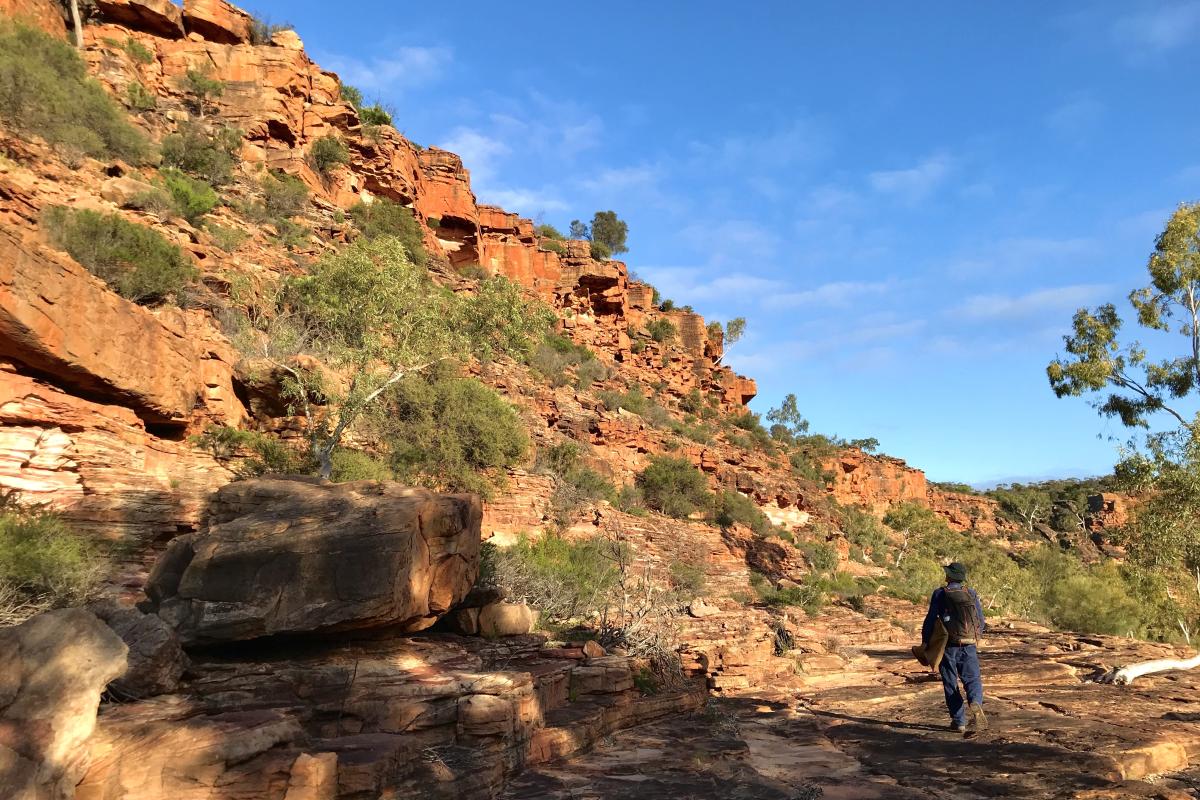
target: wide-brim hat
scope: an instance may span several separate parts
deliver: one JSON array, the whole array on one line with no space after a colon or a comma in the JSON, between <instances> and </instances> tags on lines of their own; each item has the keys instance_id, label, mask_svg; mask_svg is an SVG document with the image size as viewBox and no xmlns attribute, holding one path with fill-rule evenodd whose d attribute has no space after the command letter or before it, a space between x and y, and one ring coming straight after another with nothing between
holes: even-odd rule
<instances>
[{"instance_id":1,"label":"wide-brim hat","mask_svg":"<svg viewBox=\"0 0 1200 800\"><path fill-rule=\"evenodd\" d=\"M947 578L952 581L965 581L967 577L967 571L966 566L958 562L953 562L943 567Z\"/></svg>"}]
</instances>

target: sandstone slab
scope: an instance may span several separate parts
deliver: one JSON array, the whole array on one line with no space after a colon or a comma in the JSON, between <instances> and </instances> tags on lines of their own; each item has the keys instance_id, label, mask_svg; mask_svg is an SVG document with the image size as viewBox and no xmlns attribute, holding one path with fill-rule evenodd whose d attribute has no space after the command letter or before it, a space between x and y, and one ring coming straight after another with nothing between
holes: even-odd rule
<instances>
[{"instance_id":1,"label":"sandstone slab","mask_svg":"<svg viewBox=\"0 0 1200 800\"><path fill-rule=\"evenodd\" d=\"M39 615L18 626L0 630L0 784L8 800L63 800L70 798L87 762L84 744L94 729L100 696L106 685L125 670L127 649L120 638L91 613L82 609L64 609Z\"/></svg>"},{"instance_id":2,"label":"sandstone slab","mask_svg":"<svg viewBox=\"0 0 1200 800\"><path fill-rule=\"evenodd\" d=\"M472 495L444 495L388 482L323 483L307 479L261 479L234 482L217 491L209 529L174 539L152 573L146 593L158 604L158 613L178 631L185 644L242 640L277 634L392 626L403 632L428 628L467 594L477 574L481 515L480 500Z\"/></svg>"},{"instance_id":3,"label":"sandstone slab","mask_svg":"<svg viewBox=\"0 0 1200 800\"><path fill-rule=\"evenodd\" d=\"M128 648L127 668L124 673L110 684L110 689L123 699L143 698L172 692L177 688L187 663L187 659L173 630L158 616L144 613L136 608L122 606L114 602L105 602L92 605L91 610L119 636Z\"/></svg>"},{"instance_id":4,"label":"sandstone slab","mask_svg":"<svg viewBox=\"0 0 1200 800\"><path fill-rule=\"evenodd\" d=\"M133 29L144 31L168 38L177 39L184 37L183 15L180 7L167 0L94 0L96 8L104 18Z\"/></svg>"},{"instance_id":5,"label":"sandstone slab","mask_svg":"<svg viewBox=\"0 0 1200 800\"><path fill-rule=\"evenodd\" d=\"M242 44L251 41L251 31L252 17L244 11L223 0L185 0L182 13L183 22L189 33L196 33L209 41L227 44Z\"/></svg>"}]
</instances>

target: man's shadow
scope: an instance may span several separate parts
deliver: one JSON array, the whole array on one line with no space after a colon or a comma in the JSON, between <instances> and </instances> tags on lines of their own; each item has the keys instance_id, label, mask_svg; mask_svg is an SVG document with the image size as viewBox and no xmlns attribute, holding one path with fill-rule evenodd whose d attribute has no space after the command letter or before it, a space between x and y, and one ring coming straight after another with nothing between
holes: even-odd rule
<instances>
[{"instance_id":1,"label":"man's shadow","mask_svg":"<svg viewBox=\"0 0 1200 800\"><path fill-rule=\"evenodd\" d=\"M861 717L831 711L806 708L805 710L815 716L838 719L861 724L908 730L950 733L949 727L914 723L910 723Z\"/></svg>"}]
</instances>

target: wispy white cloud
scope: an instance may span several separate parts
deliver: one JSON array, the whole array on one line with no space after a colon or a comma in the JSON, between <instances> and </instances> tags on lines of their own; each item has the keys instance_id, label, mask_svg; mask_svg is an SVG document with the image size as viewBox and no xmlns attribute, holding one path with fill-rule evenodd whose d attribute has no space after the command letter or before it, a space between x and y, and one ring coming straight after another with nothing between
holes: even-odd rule
<instances>
[{"instance_id":1,"label":"wispy white cloud","mask_svg":"<svg viewBox=\"0 0 1200 800\"><path fill-rule=\"evenodd\" d=\"M368 93L386 90L393 92L417 86L424 86L441 78L453 61L453 51L447 47L400 46L387 48L387 55L367 58L330 53L320 54L318 61L328 69L337 73L343 82L356 87Z\"/></svg>"},{"instance_id":2,"label":"wispy white cloud","mask_svg":"<svg viewBox=\"0 0 1200 800\"><path fill-rule=\"evenodd\" d=\"M816 307L839 308L847 307L866 297L880 295L896 288L896 282L890 280L874 282L852 281L831 282L809 289L777 293L764 298L763 305L771 309L780 309L816 306Z\"/></svg>"},{"instance_id":3,"label":"wispy white cloud","mask_svg":"<svg viewBox=\"0 0 1200 800\"><path fill-rule=\"evenodd\" d=\"M711 140L694 140L688 148L692 162L708 169L733 170L745 175L768 168L773 174L783 167L818 161L827 156L832 149L832 138L826 126L813 118L800 117L773 128L765 128L753 134L737 134Z\"/></svg>"},{"instance_id":4,"label":"wispy white cloud","mask_svg":"<svg viewBox=\"0 0 1200 800\"><path fill-rule=\"evenodd\" d=\"M467 127L457 127L445 141L437 143L438 147L455 153L461 157L464 165L471 171L474 183L486 183L493 175L500 159L511 154L511 149L503 140L486 134L476 129Z\"/></svg>"},{"instance_id":5,"label":"wispy white cloud","mask_svg":"<svg viewBox=\"0 0 1200 800\"><path fill-rule=\"evenodd\" d=\"M1106 284L1079 284L1041 289L1018 295L992 294L979 294L968 297L950 312L952 316L978 321L1011 319L1027 317L1047 312L1055 312L1067 310L1096 301L1104 296L1112 289Z\"/></svg>"},{"instance_id":6,"label":"wispy white cloud","mask_svg":"<svg viewBox=\"0 0 1200 800\"><path fill-rule=\"evenodd\" d=\"M978 251L952 260L947 268L947 273L955 279L967 279L1002 273L1015 273L1038 269L1047 270L1095 256L1101 249L1098 240L1082 237L1013 237L992 242Z\"/></svg>"},{"instance_id":7,"label":"wispy white cloud","mask_svg":"<svg viewBox=\"0 0 1200 800\"><path fill-rule=\"evenodd\" d=\"M1186 2L1155 3L1120 17L1112 24L1111 33L1116 44L1132 55L1151 53L1164 53L1194 42L1200 37L1200 3L1190 0Z\"/></svg>"},{"instance_id":8,"label":"wispy white cloud","mask_svg":"<svg viewBox=\"0 0 1200 800\"><path fill-rule=\"evenodd\" d=\"M1104 117L1106 105L1091 96L1081 95L1072 98L1064 102L1047 114L1045 121L1048 128L1061 137L1068 139L1077 139L1094 130Z\"/></svg>"},{"instance_id":9,"label":"wispy white cloud","mask_svg":"<svg viewBox=\"0 0 1200 800\"><path fill-rule=\"evenodd\" d=\"M637 268L639 275L654 284L663 294L684 302L724 301L731 302L756 299L779 291L785 285L780 281L743 272L715 273L712 269L697 267L679 267L645 266Z\"/></svg>"},{"instance_id":10,"label":"wispy white cloud","mask_svg":"<svg viewBox=\"0 0 1200 800\"><path fill-rule=\"evenodd\" d=\"M934 154L923 159L912 167L900 169L870 172L868 176L869 185L877 192L895 196L906 202L915 203L927 198L949 175L953 166L953 161L947 154Z\"/></svg>"},{"instance_id":11,"label":"wispy white cloud","mask_svg":"<svg viewBox=\"0 0 1200 800\"><path fill-rule=\"evenodd\" d=\"M479 193L480 202L499 206L508 211L532 218L539 216L542 212L556 212L566 210L570 206L551 188L536 189L520 188L498 188Z\"/></svg>"},{"instance_id":12,"label":"wispy white cloud","mask_svg":"<svg viewBox=\"0 0 1200 800\"><path fill-rule=\"evenodd\" d=\"M626 191L636 189L644 189L653 185L659 180L662 170L657 165L644 164L635 166L606 168L588 176L581 181L581 187L593 192L605 192Z\"/></svg>"},{"instance_id":13,"label":"wispy white cloud","mask_svg":"<svg viewBox=\"0 0 1200 800\"><path fill-rule=\"evenodd\" d=\"M681 229L680 238L699 253L706 255L710 266L718 266L750 260L766 261L775 259L780 246L779 236L770 229L759 223L742 219L726 219L717 221L708 220L698 221Z\"/></svg>"}]
</instances>

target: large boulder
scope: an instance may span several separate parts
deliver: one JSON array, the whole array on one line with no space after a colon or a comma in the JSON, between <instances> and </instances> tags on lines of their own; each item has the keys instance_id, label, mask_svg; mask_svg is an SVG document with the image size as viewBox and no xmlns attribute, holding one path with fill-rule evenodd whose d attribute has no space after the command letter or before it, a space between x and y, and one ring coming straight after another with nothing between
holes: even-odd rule
<instances>
[{"instance_id":1,"label":"large boulder","mask_svg":"<svg viewBox=\"0 0 1200 800\"><path fill-rule=\"evenodd\" d=\"M243 640L278 634L383 627L407 633L427 628L466 596L477 576L480 539L481 503L475 495L447 495L387 482L365 481L335 484L300 478L262 478L231 483L216 492L209 529L174 539L152 572L146 589L160 616L175 628L185 645Z\"/></svg>"},{"instance_id":2,"label":"large boulder","mask_svg":"<svg viewBox=\"0 0 1200 800\"><path fill-rule=\"evenodd\" d=\"M145 613L136 608L124 606L112 601L93 604L90 609L118 635L129 649L126 671L110 684L110 690L122 699L138 699L176 691L187 664L187 658L173 629L158 616Z\"/></svg>"},{"instance_id":3,"label":"large boulder","mask_svg":"<svg viewBox=\"0 0 1200 800\"><path fill-rule=\"evenodd\" d=\"M251 41L251 28L253 20L249 14L223 0L185 0L183 6L183 21L188 33L197 33L209 41L227 44L243 44Z\"/></svg>"},{"instance_id":4,"label":"large boulder","mask_svg":"<svg viewBox=\"0 0 1200 800\"><path fill-rule=\"evenodd\" d=\"M177 39L184 37L183 16L181 9L169 0L95 0L95 7L104 19L115 22L135 30L143 31L168 38Z\"/></svg>"},{"instance_id":5,"label":"large boulder","mask_svg":"<svg viewBox=\"0 0 1200 800\"><path fill-rule=\"evenodd\" d=\"M99 698L106 685L125 671L127 649L119 637L90 612L82 609L63 609L39 615L18 626L0 630L0 783L6 800L65 800L71 796L87 765L85 743L95 727Z\"/></svg>"}]
</instances>

